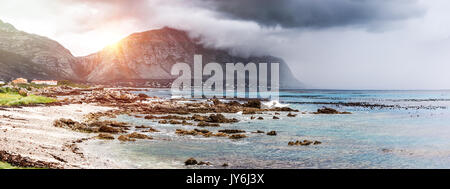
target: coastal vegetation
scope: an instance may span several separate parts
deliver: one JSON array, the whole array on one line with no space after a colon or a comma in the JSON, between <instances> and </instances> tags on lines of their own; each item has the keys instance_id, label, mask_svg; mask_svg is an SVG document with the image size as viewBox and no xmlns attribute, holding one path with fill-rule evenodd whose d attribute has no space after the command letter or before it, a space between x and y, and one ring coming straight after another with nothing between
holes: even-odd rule
<instances>
[{"instance_id":1,"label":"coastal vegetation","mask_svg":"<svg viewBox=\"0 0 450 189\"><path fill-rule=\"evenodd\" d=\"M8 163L4 162L1 162L0 160L0 169L38 169L40 168L26 167L22 167L14 166Z\"/></svg>"},{"instance_id":2,"label":"coastal vegetation","mask_svg":"<svg viewBox=\"0 0 450 189\"><path fill-rule=\"evenodd\" d=\"M28 95L25 91L17 89L5 88L0 88L0 105L5 106L18 106L22 105L39 104L43 104L55 102L57 101L55 99L42 96L32 95Z\"/></svg>"},{"instance_id":3,"label":"coastal vegetation","mask_svg":"<svg viewBox=\"0 0 450 189\"><path fill-rule=\"evenodd\" d=\"M16 167L4 162L0 162L0 169L18 169L18 167Z\"/></svg>"}]
</instances>

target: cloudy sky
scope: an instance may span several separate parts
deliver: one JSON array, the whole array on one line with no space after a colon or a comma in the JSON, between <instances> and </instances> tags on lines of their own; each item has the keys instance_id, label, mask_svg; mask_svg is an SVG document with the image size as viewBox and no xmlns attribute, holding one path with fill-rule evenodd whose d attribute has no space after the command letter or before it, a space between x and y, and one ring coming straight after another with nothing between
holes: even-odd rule
<instances>
[{"instance_id":1,"label":"cloudy sky","mask_svg":"<svg viewBox=\"0 0 450 189\"><path fill-rule=\"evenodd\" d=\"M75 55L80 56L95 52L111 44L132 33L167 26L188 30L192 36L202 36L204 44L213 47L229 49L232 53L244 56L269 54L284 58L299 80L314 88L351 89L450 89L450 19L450 1L446 0L267 0L193 0L189 1L173 0L13 0L0 2L0 19L11 24L24 31L49 37L61 43Z\"/></svg>"}]
</instances>

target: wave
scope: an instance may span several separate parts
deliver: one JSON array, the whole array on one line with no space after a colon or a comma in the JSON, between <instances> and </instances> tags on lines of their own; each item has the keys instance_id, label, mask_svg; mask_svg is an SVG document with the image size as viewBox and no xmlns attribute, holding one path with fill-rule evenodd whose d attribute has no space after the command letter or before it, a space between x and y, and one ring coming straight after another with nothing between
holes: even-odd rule
<instances>
[{"instance_id":1,"label":"wave","mask_svg":"<svg viewBox=\"0 0 450 189\"><path fill-rule=\"evenodd\" d=\"M288 104L281 104L279 101L275 100L271 100L273 101L265 102L262 103L264 107L270 108L281 107L287 107L290 105Z\"/></svg>"}]
</instances>

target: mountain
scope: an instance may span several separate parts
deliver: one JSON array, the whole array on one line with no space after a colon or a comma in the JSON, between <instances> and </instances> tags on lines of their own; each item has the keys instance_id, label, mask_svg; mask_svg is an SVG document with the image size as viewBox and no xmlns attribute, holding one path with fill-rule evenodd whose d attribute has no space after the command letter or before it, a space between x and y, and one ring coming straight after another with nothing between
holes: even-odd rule
<instances>
[{"instance_id":1,"label":"mountain","mask_svg":"<svg viewBox=\"0 0 450 189\"><path fill-rule=\"evenodd\" d=\"M193 58L195 54L203 55L203 65L210 62L225 63L246 63L250 62L259 63L263 62L272 63L276 62L280 63L280 83L282 88L298 88L303 85L296 80L286 63L282 59L270 56L252 57L244 58L230 55L226 50L219 50L205 47L189 37L187 32L166 27L161 29L132 34L113 45L108 46L99 52L83 57L74 57L71 52L55 41L48 38L20 31L13 26L0 20L0 80L8 80L18 77L24 77L30 79L64 79L97 83L109 83L115 81L175 79L170 73L171 68L175 63L182 62L193 65Z\"/></svg>"},{"instance_id":2,"label":"mountain","mask_svg":"<svg viewBox=\"0 0 450 189\"><path fill-rule=\"evenodd\" d=\"M0 79L7 80L18 77L26 77L32 79L76 79L77 77L73 68L77 62L77 58L73 56L70 52L57 42L44 37L20 31L10 24L0 21Z\"/></svg>"},{"instance_id":3,"label":"mountain","mask_svg":"<svg viewBox=\"0 0 450 189\"><path fill-rule=\"evenodd\" d=\"M133 34L123 39L116 44L109 46L97 53L84 57L80 57L78 73L86 80L90 82L106 82L126 80L175 79L170 73L172 65L179 62L187 63L193 66L193 58L195 54L203 55L203 65L210 62L225 63L236 63L241 62L245 64L249 62L260 63L280 63L280 84L282 88L298 88L302 86L293 75L286 63L282 59L270 56L254 57L244 58L230 55L226 50L219 50L205 47L189 37L186 32L166 27L165 28L138 33Z\"/></svg>"}]
</instances>

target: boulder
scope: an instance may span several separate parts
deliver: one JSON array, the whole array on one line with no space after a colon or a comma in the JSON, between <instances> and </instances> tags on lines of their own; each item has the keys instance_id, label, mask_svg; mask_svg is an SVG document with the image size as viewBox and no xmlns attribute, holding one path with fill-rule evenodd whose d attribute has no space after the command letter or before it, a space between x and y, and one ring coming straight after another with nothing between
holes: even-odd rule
<instances>
[{"instance_id":1,"label":"boulder","mask_svg":"<svg viewBox=\"0 0 450 189\"><path fill-rule=\"evenodd\" d=\"M153 138L144 134L136 133L138 132L134 132L132 133L127 135L129 138L134 139L132 138L139 139L153 139Z\"/></svg>"},{"instance_id":2,"label":"boulder","mask_svg":"<svg viewBox=\"0 0 450 189\"><path fill-rule=\"evenodd\" d=\"M186 166L191 165L197 165L198 164L197 160L193 158L190 158L188 159L184 162Z\"/></svg>"},{"instance_id":3,"label":"boulder","mask_svg":"<svg viewBox=\"0 0 450 189\"><path fill-rule=\"evenodd\" d=\"M108 126L102 126L100 127L99 128L99 132L112 133L116 134L117 133L121 132L121 130L117 128L115 128Z\"/></svg>"},{"instance_id":4,"label":"boulder","mask_svg":"<svg viewBox=\"0 0 450 189\"><path fill-rule=\"evenodd\" d=\"M298 115L290 113L286 115L288 116L286 117L296 117Z\"/></svg>"},{"instance_id":5,"label":"boulder","mask_svg":"<svg viewBox=\"0 0 450 189\"><path fill-rule=\"evenodd\" d=\"M248 137L247 136L243 134L235 134L228 137L231 139L240 139Z\"/></svg>"},{"instance_id":6,"label":"boulder","mask_svg":"<svg viewBox=\"0 0 450 189\"><path fill-rule=\"evenodd\" d=\"M246 103L242 105L245 107L249 107L254 108L261 109L262 105L261 101L257 99L253 99L255 100L250 100Z\"/></svg>"},{"instance_id":7,"label":"boulder","mask_svg":"<svg viewBox=\"0 0 450 189\"><path fill-rule=\"evenodd\" d=\"M106 133L102 133L98 135L97 138L105 140L114 140L115 139L113 135Z\"/></svg>"},{"instance_id":8,"label":"boulder","mask_svg":"<svg viewBox=\"0 0 450 189\"><path fill-rule=\"evenodd\" d=\"M349 112L340 112L334 109L325 107L321 109L316 110L318 111L316 112L313 113L315 114L352 114Z\"/></svg>"},{"instance_id":9,"label":"boulder","mask_svg":"<svg viewBox=\"0 0 450 189\"><path fill-rule=\"evenodd\" d=\"M118 137L118 140L125 142L128 141L137 141L134 139L129 138L127 135L122 135Z\"/></svg>"},{"instance_id":10,"label":"boulder","mask_svg":"<svg viewBox=\"0 0 450 189\"><path fill-rule=\"evenodd\" d=\"M218 127L221 126L217 123L208 123L204 121L202 121L198 123L197 126L202 127Z\"/></svg>"},{"instance_id":11,"label":"boulder","mask_svg":"<svg viewBox=\"0 0 450 189\"><path fill-rule=\"evenodd\" d=\"M310 144L317 145L322 144L322 142L318 141L312 141L308 140L298 141L299 140L295 141L296 142L292 141L288 142L288 145L291 146L307 146L312 145Z\"/></svg>"},{"instance_id":12,"label":"boulder","mask_svg":"<svg viewBox=\"0 0 450 189\"><path fill-rule=\"evenodd\" d=\"M232 134L240 133L244 133L247 131L242 130L232 129L226 129L222 130L217 131L221 133Z\"/></svg>"},{"instance_id":13,"label":"boulder","mask_svg":"<svg viewBox=\"0 0 450 189\"><path fill-rule=\"evenodd\" d=\"M266 132L259 130L258 130L254 132L251 133L262 134Z\"/></svg>"}]
</instances>

